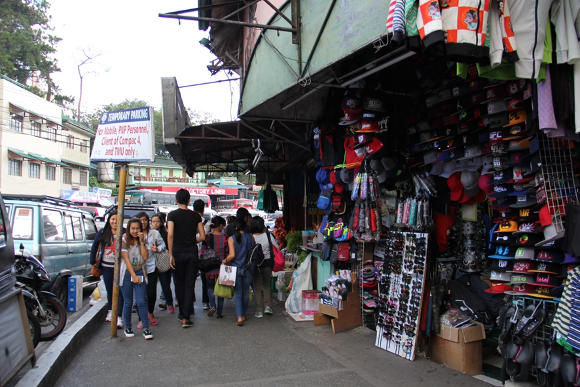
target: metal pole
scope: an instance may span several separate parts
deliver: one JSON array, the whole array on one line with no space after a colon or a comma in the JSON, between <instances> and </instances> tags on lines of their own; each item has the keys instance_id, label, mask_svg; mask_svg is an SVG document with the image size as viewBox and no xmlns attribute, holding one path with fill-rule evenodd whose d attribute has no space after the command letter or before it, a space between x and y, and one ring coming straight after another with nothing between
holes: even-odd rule
<instances>
[{"instance_id":1,"label":"metal pole","mask_svg":"<svg viewBox=\"0 0 580 387\"><path fill-rule=\"evenodd\" d=\"M112 313L110 337L117 337L118 298L119 294L119 268L121 256L121 243L124 213L124 204L126 184L127 168L127 164L122 164L120 167L120 174L117 216L118 218L116 234L115 256L114 275L112 299L112 305L111 307Z\"/></svg>"}]
</instances>

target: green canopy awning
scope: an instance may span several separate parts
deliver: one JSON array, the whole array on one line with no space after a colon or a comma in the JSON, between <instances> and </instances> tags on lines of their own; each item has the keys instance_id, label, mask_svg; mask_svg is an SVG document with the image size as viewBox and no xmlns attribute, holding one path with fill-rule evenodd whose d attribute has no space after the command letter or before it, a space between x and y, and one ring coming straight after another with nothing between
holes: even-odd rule
<instances>
[{"instance_id":1,"label":"green canopy awning","mask_svg":"<svg viewBox=\"0 0 580 387\"><path fill-rule=\"evenodd\" d=\"M64 166L69 166L57 160L52 159L47 157L41 156L34 153L29 153L30 156L35 158L48 164L54 164Z\"/></svg>"}]
</instances>

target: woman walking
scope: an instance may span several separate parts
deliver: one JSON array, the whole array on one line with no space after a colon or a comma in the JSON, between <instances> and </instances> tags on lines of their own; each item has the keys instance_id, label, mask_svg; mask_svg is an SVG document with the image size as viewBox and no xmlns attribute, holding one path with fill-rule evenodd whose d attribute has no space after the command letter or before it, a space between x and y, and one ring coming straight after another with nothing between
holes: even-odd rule
<instances>
[{"instance_id":1,"label":"woman walking","mask_svg":"<svg viewBox=\"0 0 580 387\"><path fill-rule=\"evenodd\" d=\"M107 300L109 309L107 314L106 321L110 322L112 318L112 304L114 271L117 223L118 219L117 211L113 210L108 214L105 225L102 229L98 231L91 248L90 259L91 265L94 265L98 258L103 280L107 293ZM121 291L118 295L118 301L117 328L123 328L121 316L123 311L123 296Z\"/></svg>"},{"instance_id":2,"label":"woman walking","mask_svg":"<svg viewBox=\"0 0 580 387\"><path fill-rule=\"evenodd\" d=\"M270 304L271 300L271 291L270 291L272 271L274 260L271 254L270 243L278 247L276 240L268 234L268 230L265 228L264 219L259 216L254 216L250 222L250 226L255 242L261 244L264 257L264 262L258 269L253 277L254 299L256 303L256 308L255 317L262 318L264 314L274 314ZM262 291L264 297L262 298Z\"/></svg>"},{"instance_id":3,"label":"woman walking","mask_svg":"<svg viewBox=\"0 0 580 387\"><path fill-rule=\"evenodd\" d=\"M154 311L156 299L156 294L158 278L158 272L156 266L156 260L155 251L162 251L166 249L166 245L158 231L150 227L149 217L146 212L140 212L135 216L141 221L142 227L142 231L145 236L145 243L148 253L148 258L145 264L148 278L147 287L148 317L151 325L157 325L158 321L154 315ZM142 328L142 322L137 325L138 330Z\"/></svg>"},{"instance_id":4,"label":"woman walking","mask_svg":"<svg viewBox=\"0 0 580 387\"><path fill-rule=\"evenodd\" d=\"M246 320L246 312L248 307L250 286L252 282L252 276L248 269L247 253L251 248L254 241L252 235L243 231L246 227L246 222L240 218L236 218L233 222L233 227L234 235L228 238L229 254L222 264L229 264L237 269L236 280L234 290L234 296L237 318L237 325L242 326Z\"/></svg>"},{"instance_id":5,"label":"woman walking","mask_svg":"<svg viewBox=\"0 0 580 387\"><path fill-rule=\"evenodd\" d=\"M162 295L164 302L158 305L162 309L167 309L170 314L174 314L173 298L173 294L170 286L173 270L172 268L164 272L158 272L159 282L161 283ZM151 225L153 229L158 231L167 247L167 231L165 225L165 213L156 213L151 218ZM163 251L156 246L152 246L153 251L156 252Z\"/></svg>"},{"instance_id":6,"label":"woman walking","mask_svg":"<svg viewBox=\"0 0 580 387\"><path fill-rule=\"evenodd\" d=\"M120 269L120 284L125 300L123 311L125 330L124 332L126 337L134 337L132 326L131 317L133 298L134 292L139 315L142 321L143 331L144 338L148 340L154 338L149 329L149 321L147 313L146 285L147 281L147 272L145 268L145 264L149 257L149 253L146 247L146 235L142 230L142 225L140 220L136 218L131 218L127 225L127 231L123 237L121 254L122 258Z\"/></svg>"},{"instance_id":7,"label":"woman walking","mask_svg":"<svg viewBox=\"0 0 580 387\"><path fill-rule=\"evenodd\" d=\"M224 218L216 215L211 221L210 227L212 231L208 235L205 242L207 244L207 248L212 249L216 252L218 257L222 262L229 254L229 248L227 236L223 234L223 230L226 226L226 222ZM219 267L204 273L207 283L210 309L207 315L211 317L217 312L217 319L223 318L222 314L224 299L223 297L217 297L217 310L216 307L216 302L214 293L214 289L216 281L219 276Z\"/></svg>"}]
</instances>

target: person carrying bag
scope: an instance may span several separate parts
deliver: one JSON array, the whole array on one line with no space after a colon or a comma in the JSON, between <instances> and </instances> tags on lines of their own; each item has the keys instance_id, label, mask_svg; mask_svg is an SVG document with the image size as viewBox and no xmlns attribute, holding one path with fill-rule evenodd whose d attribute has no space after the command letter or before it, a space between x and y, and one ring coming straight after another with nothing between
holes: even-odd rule
<instances>
[{"instance_id":1,"label":"person carrying bag","mask_svg":"<svg viewBox=\"0 0 580 387\"><path fill-rule=\"evenodd\" d=\"M223 309L224 297L214 293L217 285L219 293L229 295L231 292L230 299L233 294L233 288L229 289L220 290L218 281L219 273L222 261L229 255L229 248L226 235L222 233L226 223L224 218L217 216L211 220L210 228L211 232L206 239L207 245L203 258L200 262L200 268L206 278L210 309L207 315L211 318L217 311L217 319L223 318L222 311ZM204 263L208 264L204 269ZM217 263L214 268L214 262ZM216 302L216 295L217 297L217 305ZM223 291L228 293L221 293Z\"/></svg>"}]
</instances>

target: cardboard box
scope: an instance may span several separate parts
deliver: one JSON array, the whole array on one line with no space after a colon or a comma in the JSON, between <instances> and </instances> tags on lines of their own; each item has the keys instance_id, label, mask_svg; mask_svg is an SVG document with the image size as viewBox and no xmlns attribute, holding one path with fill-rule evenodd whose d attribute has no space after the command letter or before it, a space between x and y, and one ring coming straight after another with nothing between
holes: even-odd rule
<instances>
[{"instance_id":1,"label":"cardboard box","mask_svg":"<svg viewBox=\"0 0 580 387\"><path fill-rule=\"evenodd\" d=\"M441 325L441 331L431 339L431 361L438 363L471 376L482 373L482 340L485 339L485 331L483 325L479 324L476 326L461 328L454 328L447 326Z\"/></svg>"},{"instance_id":2,"label":"cardboard box","mask_svg":"<svg viewBox=\"0 0 580 387\"><path fill-rule=\"evenodd\" d=\"M83 290L83 276L79 275L75 275L68 278L68 296L67 311L72 312L76 312L82 308Z\"/></svg>"}]
</instances>

